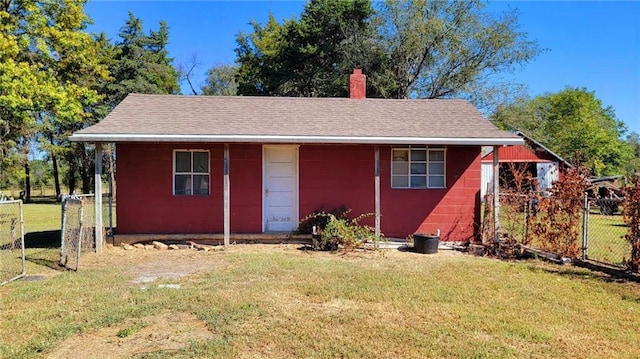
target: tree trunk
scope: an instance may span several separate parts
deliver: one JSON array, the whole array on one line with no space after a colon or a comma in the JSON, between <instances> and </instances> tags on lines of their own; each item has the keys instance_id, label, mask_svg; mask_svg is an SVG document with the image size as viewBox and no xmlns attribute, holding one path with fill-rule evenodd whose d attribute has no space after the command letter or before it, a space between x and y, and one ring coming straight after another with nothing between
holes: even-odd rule
<instances>
[{"instance_id":1,"label":"tree trunk","mask_svg":"<svg viewBox=\"0 0 640 359\"><path fill-rule=\"evenodd\" d=\"M109 174L111 182L111 186L110 193L111 198L116 198L116 192L115 169L115 163L114 159L115 155L115 144L112 144L107 147L108 149L108 156Z\"/></svg>"},{"instance_id":2,"label":"tree trunk","mask_svg":"<svg viewBox=\"0 0 640 359\"><path fill-rule=\"evenodd\" d=\"M67 182L69 193L69 194L73 194L75 192L76 184L76 179L75 174L77 170L76 162L75 162L74 158L67 158L67 162L69 166L69 167L67 175Z\"/></svg>"},{"instance_id":3,"label":"tree trunk","mask_svg":"<svg viewBox=\"0 0 640 359\"><path fill-rule=\"evenodd\" d=\"M53 172L55 191L56 201L60 201L61 197L61 190L60 185L59 172L57 158L55 155L52 155Z\"/></svg>"},{"instance_id":4,"label":"tree trunk","mask_svg":"<svg viewBox=\"0 0 640 359\"><path fill-rule=\"evenodd\" d=\"M60 185L59 170L58 165L57 156L53 154L51 154L53 170L53 174L54 182L55 189L56 201L60 201L61 199L61 190ZM54 143L53 136L49 136L49 141L53 147Z\"/></svg>"},{"instance_id":5,"label":"tree trunk","mask_svg":"<svg viewBox=\"0 0 640 359\"><path fill-rule=\"evenodd\" d=\"M79 144L77 151L77 155L80 160L80 172L82 184L82 189L84 194L93 192L93 183L94 175L93 161L92 159L93 157L91 153L87 154L86 148L83 144Z\"/></svg>"},{"instance_id":6,"label":"tree trunk","mask_svg":"<svg viewBox=\"0 0 640 359\"><path fill-rule=\"evenodd\" d=\"M93 190L92 182L90 178L88 178L85 168L81 170L81 175L82 189L83 193L91 193Z\"/></svg>"},{"instance_id":7,"label":"tree trunk","mask_svg":"<svg viewBox=\"0 0 640 359\"><path fill-rule=\"evenodd\" d=\"M31 188L30 173L29 160L27 159L26 158L24 166L25 172L25 193L23 197L24 202L26 203L30 203L31 201L31 193L30 195Z\"/></svg>"}]
</instances>

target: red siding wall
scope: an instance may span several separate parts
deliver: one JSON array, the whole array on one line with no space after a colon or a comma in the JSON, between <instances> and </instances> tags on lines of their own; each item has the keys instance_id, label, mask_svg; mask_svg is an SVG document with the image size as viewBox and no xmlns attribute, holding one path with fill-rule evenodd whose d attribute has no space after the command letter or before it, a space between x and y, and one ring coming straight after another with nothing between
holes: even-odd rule
<instances>
[{"instance_id":1,"label":"red siding wall","mask_svg":"<svg viewBox=\"0 0 640 359\"><path fill-rule=\"evenodd\" d=\"M119 234L136 233L219 233L223 231L223 146L207 144L118 144L117 149L117 229ZM380 146L381 170L381 229L386 236L403 238L414 232L434 232L440 228L443 241L461 241L469 239L474 235L474 224L479 222L480 147L449 147L447 151L447 189L390 189L391 146ZM374 212L374 145L301 145L299 151L299 205L301 217L318 209L328 210L343 205L353 210L352 215ZM235 233L261 233L262 226L262 145L230 145L231 230ZM211 194L207 196L173 196L172 191L173 149L208 149L211 155ZM373 225L373 217L367 223Z\"/></svg>"},{"instance_id":2,"label":"red siding wall","mask_svg":"<svg viewBox=\"0 0 640 359\"><path fill-rule=\"evenodd\" d=\"M480 157L480 147L448 147L447 152L447 189L391 189L391 146L380 146L381 188L381 230L386 236L403 238L415 232L434 232L440 228L443 241L463 241L471 239L475 232L474 224L479 223ZM343 205L352 210L352 215L374 212L374 146L358 146L306 145L300 147L300 217L319 209L328 210ZM373 225L373 218L369 218L365 223Z\"/></svg>"},{"instance_id":3,"label":"red siding wall","mask_svg":"<svg viewBox=\"0 0 640 359\"><path fill-rule=\"evenodd\" d=\"M299 184L300 216L304 216L320 209L328 211L343 205L352 210L353 215L375 212L374 195L374 147L359 145L302 145L299 150Z\"/></svg>"},{"instance_id":4,"label":"red siding wall","mask_svg":"<svg viewBox=\"0 0 640 359\"><path fill-rule=\"evenodd\" d=\"M541 151L537 151L535 152L525 146L518 145L514 146L503 146L498 148L498 158L499 162L549 162L553 161L550 155ZM493 151L482 158L482 162L491 163L493 162Z\"/></svg>"},{"instance_id":5,"label":"red siding wall","mask_svg":"<svg viewBox=\"0 0 640 359\"><path fill-rule=\"evenodd\" d=\"M262 165L263 161L262 152L262 145L256 144L238 144L229 146L230 168L230 224L231 232L236 233L262 233ZM221 189L219 200L220 206L223 206L222 190ZM222 180L223 174L222 170L217 174ZM223 232L222 228L217 232Z\"/></svg>"},{"instance_id":6,"label":"red siding wall","mask_svg":"<svg viewBox=\"0 0 640 359\"><path fill-rule=\"evenodd\" d=\"M390 183L391 146L380 147L381 166L381 229L386 236L403 238L412 233L421 232L433 233L440 228L442 241L464 241L472 239L477 230L476 225L479 221L480 211L479 198L481 173L480 162L480 146L465 147L461 146L451 146L447 147L446 172L447 189L392 189Z\"/></svg>"},{"instance_id":7,"label":"red siding wall","mask_svg":"<svg viewBox=\"0 0 640 359\"><path fill-rule=\"evenodd\" d=\"M116 209L118 234L146 233L214 233L223 231L223 146L207 144L117 144L117 204ZM261 233L262 149L261 145L230 145L230 172L234 175L231 187L231 227L235 233ZM211 187L209 196L173 196L173 149L202 149L210 151L210 175Z\"/></svg>"}]
</instances>

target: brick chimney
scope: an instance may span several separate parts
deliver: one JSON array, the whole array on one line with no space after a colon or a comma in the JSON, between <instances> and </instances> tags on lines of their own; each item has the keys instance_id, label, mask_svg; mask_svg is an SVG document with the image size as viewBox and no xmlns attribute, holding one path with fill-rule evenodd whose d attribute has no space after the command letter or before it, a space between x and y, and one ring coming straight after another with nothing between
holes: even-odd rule
<instances>
[{"instance_id":1,"label":"brick chimney","mask_svg":"<svg viewBox=\"0 0 640 359\"><path fill-rule=\"evenodd\" d=\"M353 72L350 76L349 81L349 98L354 99L366 99L366 75L362 74L362 69L354 69Z\"/></svg>"}]
</instances>

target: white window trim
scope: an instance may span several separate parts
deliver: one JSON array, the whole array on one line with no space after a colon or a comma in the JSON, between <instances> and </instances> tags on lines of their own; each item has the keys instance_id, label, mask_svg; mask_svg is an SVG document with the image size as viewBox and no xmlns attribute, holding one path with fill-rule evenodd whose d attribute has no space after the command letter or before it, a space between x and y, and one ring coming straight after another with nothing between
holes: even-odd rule
<instances>
[{"instance_id":1,"label":"white window trim","mask_svg":"<svg viewBox=\"0 0 640 359\"><path fill-rule=\"evenodd\" d=\"M210 150L198 149L174 149L172 155L172 192L173 196L184 197L196 197L211 196L211 160ZM207 153L208 160L209 164L207 173L206 174L209 177L208 192L207 194L194 194L193 187L193 179L192 182L192 194L176 194L176 175L206 175L204 173L188 172L184 172L176 173L176 154L179 152L187 152L191 153L191 163L192 167L191 169L193 172L193 153L197 152L202 153Z\"/></svg>"},{"instance_id":2,"label":"white window trim","mask_svg":"<svg viewBox=\"0 0 640 359\"><path fill-rule=\"evenodd\" d=\"M447 147L442 147L416 146L404 146L402 147L391 147L391 151L390 156L391 156L390 181L390 187L393 189L447 189L447 184L446 180L447 176ZM411 150L413 149L426 150L426 187L411 187ZM408 172L408 186L404 187L393 186L393 177L394 179L393 166L394 162L393 155L393 150L405 150L409 151ZM444 173L443 186L431 186L430 183L429 165L431 162L429 159L429 153L433 151L444 152L444 159L442 162L444 166ZM435 163L440 163L440 161L436 161ZM400 176L399 174L394 176Z\"/></svg>"},{"instance_id":3,"label":"white window trim","mask_svg":"<svg viewBox=\"0 0 640 359\"><path fill-rule=\"evenodd\" d=\"M447 153L446 148L427 148L427 182L428 180L427 188L439 189L443 189L447 188L447 184L446 180L447 174ZM443 181L443 186L430 186L429 183L431 174L430 174L428 169L431 162L429 159L429 151L439 151L443 152L443 162L442 160L443 168L443 175L442 173ZM436 161L435 163L440 163L440 161Z\"/></svg>"}]
</instances>

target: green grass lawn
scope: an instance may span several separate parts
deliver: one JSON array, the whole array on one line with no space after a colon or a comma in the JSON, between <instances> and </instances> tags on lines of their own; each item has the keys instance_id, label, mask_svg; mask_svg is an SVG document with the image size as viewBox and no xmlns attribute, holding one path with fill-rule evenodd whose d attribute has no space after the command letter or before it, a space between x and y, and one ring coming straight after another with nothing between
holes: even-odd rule
<instances>
[{"instance_id":1,"label":"green grass lawn","mask_svg":"<svg viewBox=\"0 0 640 359\"><path fill-rule=\"evenodd\" d=\"M61 219L61 204L53 200L49 201L39 200L34 203L24 204L23 209L25 236L25 246L28 248L34 248L59 247L61 239L60 237Z\"/></svg>"},{"instance_id":2,"label":"green grass lawn","mask_svg":"<svg viewBox=\"0 0 640 359\"><path fill-rule=\"evenodd\" d=\"M621 265L625 259L628 260L631 255L631 244L623 237L627 234L628 228L624 222L621 215L609 216L591 213L589 216L589 237L587 253L589 258L596 260L614 264Z\"/></svg>"},{"instance_id":3,"label":"green grass lawn","mask_svg":"<svg viewBox=\"0 0 640 359\"><path fill-rule=\"evenodd\" d=\"M182 348L170 350L154 349L128 354L134 358L234 358L241 357L288 358L293 357L316 358L338 357L345 358L541 358L564 357L595 358L639 358L640 352L640 285L613 281L607 277L571 266L556 266L536 261L506 262L449 252L427 255L395 251L341 254L301 251L295 246L257 245L233 246L222 252L124 250L120 248L107 248L102 255L90 254L83 257L80 272L59 270L59 237L48 245L26 248L27 276L44 275L43 281L15 281L0 287L0 358L45 358L55 353L71 338L92 337L102 330L113 328L113 334L98 339L116 346L122 338L144 331L150 317L187 313L200 319L211 338L187 340ZM35 203L24 206L25 228L28 233L50 233L60 228L60 204ZM139 284L132 282L149 266L165 271L183 267L199 269L184 277ZM602 232L621 231L619 223L598 222ZM89 357L85 348L80 344L76 357ZM180 284L180 289L161 288L158 284ZM137 341L148 341L149 337L140 336Z\"/></svg>"},{"instance_id":4,"label":"green grass lawn","mask_svg":"<svg viewBox=\"0 0 640 359\"><path fill-rule=\"evenodd\" d=\"M123 250L108 247L102 255L88 254L80 272L54 272L45 265L58 258L55 249L30 250L30 273L47 272L47 279L42 281L19 281L0 287L0 358L41 358L54 353L67 337L90 337L100 329L114 327L113 335L101 341L115 343L123 336L133 335L147 325L146 318L164 313L190 313L204 322L212 338L187 342L182 349L167 351L151 349L131 356L137 358L255 358L329 358L557 358L637 358L640 352L640 287L635 284L613 282L597 274L569 266L558 266L537 262L505 262L450 252L427 255L395 251L342 254L301 251L295 246L240 245L221 252ZM156 266L164 270L197 265L201 269L181 278L160 280L142 285L133 282L142 269ZM161 288L158 284L180 284L180 289Z\"/></svg>"},{"instance_id":5,"label":"green grass lawn","mask_svg":"<svg viewBox=\"0 0 640 359\"><path fill-rule=\"evenodd\" d=\"M61 224L61 207L60 203L36 203L24 204L23 211L25 226L25 233L38 232L56 230L60 230Z\"/></svg>"}]
</instances>

